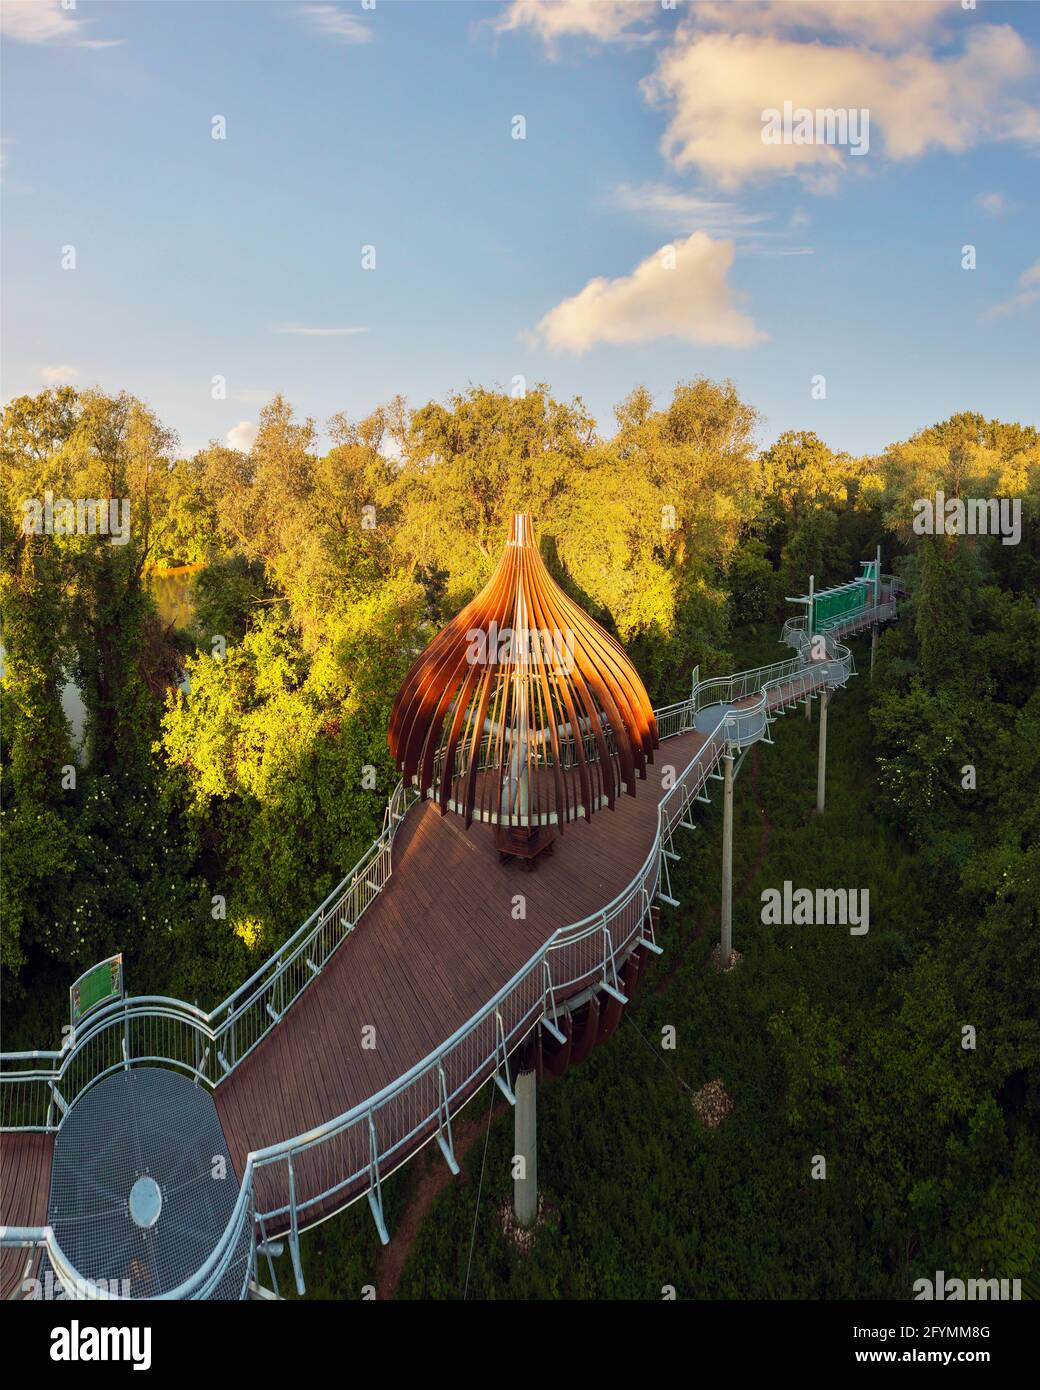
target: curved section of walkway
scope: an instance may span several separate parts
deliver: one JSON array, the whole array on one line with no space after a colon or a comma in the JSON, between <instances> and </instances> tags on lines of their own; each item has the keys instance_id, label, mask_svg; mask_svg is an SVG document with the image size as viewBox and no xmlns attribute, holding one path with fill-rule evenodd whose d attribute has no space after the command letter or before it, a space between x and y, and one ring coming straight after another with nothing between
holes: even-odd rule
<instances>
[{"instance_id":1,"label":"curved section of walkway","mask_svg":"<svg viewBox=\"0 0 1040 1390\"><path fill-rule=\"evenodd\" d=\"M706 740L694 731L667 741L634 797L624 796L587 822L572 823L531 873L517 861L499 865L490 827L475 824L468 832L459 816L442 815L430 800L410 810L394 839L394 873L361 922L289 1015L215 1090L217 1108L240 1176L249 1153L305 1133L371 1097L422 1061L493 998L561 928L594 914L621 894L651 853L657 832L662 770L688 764ZM298 1164L296 1200L309 1223L355 1194L341 1190L325 1207L306 1204L331 1185L330 1163ZM267 1212L286 1204L286 1174L280 1170L258 1173L258 1207ZM564 984L557 993L558 1004L569 994Z\"/></svg>"}]
</instances>

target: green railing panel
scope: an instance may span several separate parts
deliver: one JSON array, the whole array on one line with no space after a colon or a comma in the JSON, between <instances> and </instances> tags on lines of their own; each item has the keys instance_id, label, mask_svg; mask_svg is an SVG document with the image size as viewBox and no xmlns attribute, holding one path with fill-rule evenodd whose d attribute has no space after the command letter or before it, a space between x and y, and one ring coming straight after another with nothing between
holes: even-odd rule
<instances>
[{"instance_id":1,"label":"green railing panel","mask_svg":"<svg viewBox=\"0 0 1040 1390\"><path fill-rule=\"evenodd\" d=\"M866 581L857 581L852 584L825 591L815 596L813 603L812 630L816 632L823 630L826 626L845 619L871 604L871 587Z\"/></svg>"}]
</instances>

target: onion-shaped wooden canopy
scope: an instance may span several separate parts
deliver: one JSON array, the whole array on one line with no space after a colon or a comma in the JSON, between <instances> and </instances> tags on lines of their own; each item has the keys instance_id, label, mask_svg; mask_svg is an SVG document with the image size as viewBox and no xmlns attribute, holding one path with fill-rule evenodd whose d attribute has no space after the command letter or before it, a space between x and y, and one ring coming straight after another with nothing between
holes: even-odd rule
<instances>
[{"instance_id":1,"label":"onion-shaped wooden canopy","mask_svg":"<svg viewBox=\"0 0 1040 1390\"><path fill-rule=\"evenodd\" d=\"M402 774L446 810L464 815L467 826L475 819L507 827L558 826L593 813L623 793L635 795L635 776L644 777L658 740L656 722L644 686L622 647L561 590L548 573L537 548L529 515L514 514L509 539L495 573L484 589L434 638L409 671L395 699L388 734L389 747Z\"/></svg>"}]
</instances>

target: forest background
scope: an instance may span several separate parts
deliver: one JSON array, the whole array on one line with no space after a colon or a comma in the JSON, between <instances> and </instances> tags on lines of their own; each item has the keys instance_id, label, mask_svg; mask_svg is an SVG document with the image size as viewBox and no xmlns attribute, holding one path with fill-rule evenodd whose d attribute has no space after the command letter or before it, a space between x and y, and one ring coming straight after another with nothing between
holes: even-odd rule
<instances>
[{"instance_id":1,"label":"forest background","mask_svg":"<svg viewBox=\"0 0 1040 1390\"><path fill-rule=\"evenodd\" d=\"M659 406L639 387L620 403L608 438L579 400L557 402L544 384L518 396L480 387L413 409L398 397L360 421L334 416L322 454L316 428L279 396L267 404L249 454L216 444L185 459L171 430L136 398L61 386L6 406L2 441L2 968L4 1049L57 1046L72 978L95 961L122 950L130 991L178 996L211 1008L297 927L377 835L396 775L385 744L390 702L415 654L491 575L514 510L531 511L543 554L558 582L627 646L656 705L686 696L695 664L703 677L772 659L787 597L850 579L879 546L912 595L881 641L875 679L854 684L839 731L826 833L782 794L814 776L806 728L792 730L739 800L738 849L757 869L738 897L734 931L750 958L720 994L704 971L717 895L717 827L685 858L685 906L665 923L672 944L695 943L649 992L631 1023L647 1035L680 1019L682 1085L653 1058L621 1068L618 1044L546 1094L544 1124L558 1135L552 1228L526 1261L495 1235L470 1292L568 1296L634 1294L677 1279L695 1296L907 1296L914 1270L1020 1277L1040 1271L1040 695L1040 439L1033 428L960 414L864 459L837 452L811 432L787 433L764 451L756 445L757 414L730 383L695 379ZM848 942L805 945L763 932L755 909L758 882L844 883L850 874L872 890L871 945L851 961ZM430 1296L458 1292L473 1212L469 1199L436 1209L407 1268L399 1291ZM1021 498L1023 539L915 535L912 503L940 491L948 497ZM53 497L130 499L130 537L25 534L24 501ZM372 1277L374 1237L350 1212L311 1237L316 1289L340 1295ZM723 1137L695 1133L682 1087L722 1072L741 1099ZM180 626L161 620L152 589L156 572L193 566L191 616ZM842 1178L808 1200L807 1157L829 1144ZM74 683L86 714L75 739L61 698ZM489 1198L508 1196L505 1125ZM392 1214L409 1200L403 1175L389 1193ZM616 1110L584 1094L606 1087L619 1099ZM981 1040L971 1053L959 1045L967 1023ZM647 1106L655 1116L653 1153L647 1153ZM761 844L763 806L777 823Z\"/></svg>"}]
</instances>

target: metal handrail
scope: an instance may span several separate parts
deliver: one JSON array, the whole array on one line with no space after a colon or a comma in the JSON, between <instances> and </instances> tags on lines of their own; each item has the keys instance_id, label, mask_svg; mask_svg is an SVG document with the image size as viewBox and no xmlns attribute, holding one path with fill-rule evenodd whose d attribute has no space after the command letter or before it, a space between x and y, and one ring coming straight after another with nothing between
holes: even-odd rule
<instances>
[{"instance_id":1,"label":"metal handrail","mask_svg":"<svg viewBox=\"0 0 1040 1390\"><path fill-rule=\"evenodd\" d=\"M657 833L640 870L613 901L580 921L558 929L511 979L451 1037L378 1093L308 1132L248 1154L237 1201L222 1236L202 1266L166 1298L204 1298L228 1272L249 1223L251 1260L255 1259L255 1224L288 1216L296 1233L300 1215L369 1177L370 1202L378 1182L438 1132L440 1122L495 1073L501 1053L508 1055L554 1004L555 992L602 976L604 984L644 935L650 906L659 893L665 843L726 754L764 736L771 697L779 692L786 703L823 685L843 684L854 671L851 652L826 633L826 661L812 661L804 618L787 621L782 638L799 649L795 659L697 685L690 699L655 711L662 740L693 728L696 714L717 705L722 712L704 742L657 806ZM227 1075L257 1044L310 982L309 977L240 1054L235 1048L235 1026L303 956L314 975L321 972L304 953L362 880L376 896L390 875L390 850L396 829L420 793L399 783L388 801L382 833L356 867L286 943L210 1014L179 1001L156 997L121 1000L98 1011L57 1070L8 1071L0 1081L48 1083L52 1093L46 1125L19 1127L57 1129L50 1119L55 1105L64 1113L71 1102L60 1091L74 1058L122 1023L121 1058L93 1074L72 1100L118 1066L161 1060L186 1068L207 1085L216 1085L222 1077L210 1076L209 1057L214 1052ZM323 1191L296 1203L291 1180L289 1202L258 1212L256 1181L262 1170L284 1162L291 1175L293 1160L359 1129L371 1135L372 1152L359 1140L355 1168ZM189 1026L196 1040L207 1045L202 1060L131 1054L126 1041L136 1018L173 1020ZM89 1297L117 1297L77 1275L47 1227L0 1233L0 1243L46 1245L60 1278L63 1271ZM427 1082L428 1103L407 1131L380 1145L375 1124L408 1090L420 1090ZM446 1075L453 1058L473 1041L481 1051L447 1093ZM64 1054L20 1053L0 1056L0 1063L53 1058ZM566 970L569 956L577 963L569 979L554 978L551 961L557 957ZM373 864L379 865L385 849L385 876L377 886L367 881ZM372 900L368 898L323 959L327 960ZM733 698L706 702L703 691L725 687ZM218 1044L230 1037L233 1060L229 1063ZM728 707L754 694L759 698L740 710ZM259 987L242 1003L242 995L260 981ZM438 1077L443 1091L428 1083Z\"/></svg>"},{"instance_id":2,"label":"metal handrail","mask_svg":"<svg viewBox=\"0 0 1040 1390\"><path fill-rule=\"evenodd\" d=\"M850 649L836 639L893 618L896 614L895 594L907 592L902 582L892 576L881 576L882 589L888 589L891 596L882 602L819 624L814 635L825 639L825 656L817 660L811 656L807 616L789 617L782 628L781 641L798 649L799 655L785 661L696 684L692 697L698 711L721 703L733 705L757 692L758 700L728 715L729 736L735 745L743 747L764 737L772 701L784 704L812 697L819 689L843 686L855 672L854 658Z\"/></svg>"},{"instance_id":3,"label":"metal handrail","mask_svg":"<svg viewBox=\"0 0 1040 1390\"><path fill-rule=\"evenodd\" d=\"M775 705L813 697L819 689L843 686L855 672L854 656L837 638L894 618L896 611L895 593L902 583L890 576L882 576L882 584L893 596L879 603L819 625L815 635L824 639L825 655L817 660L811 656L806 615L786 619L780 641L797 648L799 654L791 659L695 683L691 698L696 712L722 705L732 707L727 716L727 734L734 747L745 747L765 737L769 711Z\"/></svg>"},{"instance_id":4,"label":"metal handrail","mask_svg":"<svg viewBox=\"0 0 1040 1390\"><path fill-rule=\"evenodd\" d=\"M418 792L399 783L388 801L383 830L352 870L303 923L242 985L208 1013L182 1000L161 996L135 996L110 1002L94 1011L59 1053L0 1053L0 1128L54 1132L71 1104L101 1079L131 1062L164 1061L183 1069L209 1086L215 1086L253 1051L323 968L388 880L392 871L391 850L394 834L408 807L418 799ZM20 1103L12 1088L29 1089L33 1084L39 1087L33 1121L11 1124L11 1110ZM157 1022L179 1024L178 1046L160 1050L149 1044L158 1035ZM26 1069L20 1063L36 1059L56 1061L57 1066Z\"/></svg>"},{"instance_id":5,"label":"metal handrail","mask_svg":"<svg viewBox=\"0 0 1040 1390\"><path fill-rule=\"evenodd\" d=\"M300 926L253 974L210 1012L167 996L134 996L104 1005L93 1012L62 1051L0 1054L0 1130L57 1131L65 1113L91 1086L130 1063L168 1062L213 1088L254 1050L317 975L391 876L391 846L399 823L419 797L417 789L399 782L388 801L383 830L355 867ZM141 1028L159 1022L180 1024L179 1048L150 1046L157 1029L141 1037ZM37 1087L34 1118L13 1124L11 1110L20 1103L14 1089ZM660 710L660 722L679 734L686 726L684 716L688 701ZM311 948L331 924L332 930L317 962L310 959ZM27 1060L56 1062L56 1066L25 1069L18 1065ZM345 916L340 909L353 898L361 903L358 912ZM295 969L296 983L287 994L283 983Z\"/></svg>"}]
</instances>

